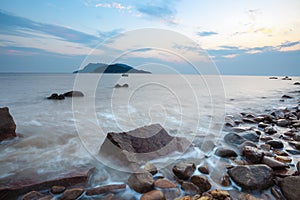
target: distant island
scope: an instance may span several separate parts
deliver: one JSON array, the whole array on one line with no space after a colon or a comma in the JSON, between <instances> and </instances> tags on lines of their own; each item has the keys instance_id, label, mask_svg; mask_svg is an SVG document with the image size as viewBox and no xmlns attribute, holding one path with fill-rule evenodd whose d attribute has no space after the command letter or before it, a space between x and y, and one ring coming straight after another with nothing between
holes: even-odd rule
<instances>
[{"instance_id":1,"label":"distant island","mask_svg":"<svg viewBox=\"0 0 300 200\"><path fill-rule=\"evenodd\" d=\"M151 74L151 72L146 71L142 70L138 70L128 65L120 63L110 64L109 65L104 63L90 63L83 68L83 69L72 72L75 73L144 73Z\"/></svg>"}]
</instances>

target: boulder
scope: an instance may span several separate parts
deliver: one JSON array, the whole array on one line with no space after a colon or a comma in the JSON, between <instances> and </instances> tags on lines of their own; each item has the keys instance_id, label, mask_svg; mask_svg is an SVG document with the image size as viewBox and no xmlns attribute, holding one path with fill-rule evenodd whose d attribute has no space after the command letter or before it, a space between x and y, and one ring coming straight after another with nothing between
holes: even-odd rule
<instances>
[{"instance_id":1,"label":"boulder","mask_svg":"<svg viewBox=\"0 0 300 200\"><path fill-rule=\"evenodd\" d=\"M153 190L151 191L146 193L141 196L140 200L166 200L165 194L162 191L158 190Z\"/></svg>"},{"instance_id":2,"label":"boulder","mask_svg":"<svg viewBox=\"0 0 300 200\"><path fill-rule=\"evenodd\" d=\"M223 147L219 147L217 150L216 148L215 155L222 157L237 157L237 153L233 150L228 148Z\"/></svg>"},{"instance_id":3,"label":"boulder","mask_svg":"<svg viewBox=\"0 0 300 200\"><path fill-rule=\"evenodd\" d=\"M181 188L184 192L185 190L185 193L192 195L198 194L199 192L199 188L194 184L190 182L185 181L181 184Z\"/></svg>"},{"instance_id":4,"label":"boulder","mask_svg":"<svg viewBox=\"0 0 300 200\"><path fill-rule=\"evenodd\" d=\"M224 141L228 144L236 146L241 144L246 141L246 139L239 135L235 133L230 133L226 135L225 134Z\"/></svg>"},{"instance_id":5,"label":"boulder","mask_svg":"<svg viewBox=\"0 0 300 200\"><path fill-rule=\"evenodd\" d=\"M58 95L57 93L52 93L54 94L50 94L52 95L46 98L48 99L55 100L64 100L65 98L66 97L62 94Z\"/></svg>"},{"instance_id":6,"label":"boulder","mask_svg":"<svg viewBox=\"0 0 300 200\"><path fill-rule=\"evenodd\" d=\"M68 97L82 97L85 95L80 91L70 91L65 93L64 92L63 96Z\"/></svg>"},{"instance_id":7,"label":"boulder","mask_svg":"<svg viewBox=\"0 0 300 200\"><path fill-rule=\"evenodd\" d=\"M7 107L2 107L4 108L0 108L0 142L7 139L11 139L15 137L16 137L16 132L15 134L16 126L16 125L13 118L9 112L9 108Z\"/></svg>"},{"instance_id":8,"label":"boulder","mask_svg":"<svg viewBox=\"0 0 300 200\"><path fill-rule=\"evenodd\" d=\"M185 152L189 148L191 144L186 138L178 137L174 137L168 134L166 130L159 124L151 124L153 125L146 126L132 130L127 132L115 133L108 133L100 149L99 154L103 161L108 161L112 164L118 164L119 167L129 167L133 164L141 165L147 163L147 161L160 158L168 155L175 152Z\"/></svg>"},{"instance_id":9,"label":"boulder","mask_svg":"<svg viewBox=\"0 0 300 200\"><path fill-rule=\"evenodd\" d=\"M285 127L289 125L289 121L285 119L278 119L276 123L277 123L277 125L281 127Z\"/></svg>"},{"instance_id":10,"label":"boulder","mask_svg":"<svg viewBox=\"0 0 300 200\"><path fill-rule=\"evenodd\" d=\"M196 185L199 189L200 194L202 194L202 193L207 191L211 189L212 186L208 180L205 176L204 176L195 175L191 177L191 182Z\"/></svg>"},{"instance_id":11,"label":"boulder","mask_svg":"<svg viewBox=\"0 0 300 200\"><path fill-rule=\"evenodd\" d=\"M166 179L159 179L154 182L154 187L161 188L161 189L172 188L176 188L176 184Z\"/></svg>"},{"instance_id":12,"label":"boulder","mask_svg":"<svg viewBox=\"0 0 300 200\"><path fill-rule=\"evenodd\" d=\"M246 159L252 163L256 164L261 163L262 160L264 156L264 151L260 150L255 147L249 146L245 146L242 151L242 155L245 156Z\"/></svg>"},{"instance_id":13,"label":"boulder","mask_svg":"<svg viewBox=\"0 0 300 200\"><path fill-rule=\"evenodd\" d=\"M265 189L271 186L272 185L273 171L271 168L266 165L259 164L259 165L236 166L228 170L228 173L233 180L234 180L236 184L247 190L253 190L257 189L260 190Z\"/></svg>"},{"instance_id":14,"label":"boulder","mask_svg":"<svg viewBox=\"0 0 300 200\"><path fill-rule=\"evenodd\" d=\"M139 193L144 193L148 192L152 190L154 185L154 180L152 174L144 170L140 170L139 172L131 174L128 180L128 183L129 187Z\"/></svg>"},{"instance_id":15,"label":"boulder","mask_svg":"<svg viewBox=\"0 0 300 200\"><path fill-rule=\"evenodd\" d=\"M184 180L188 180L189 178L194 172L196 168L195 164L191 162L185 161L181 161L183 162L180 162L174 166L172 170L175 175L180 179Z\"/></svg>"},{"instance_id":16,"label":"boulder","mask_svg":"<svg viewBox=\"0 0 300 200\"><path fill-rule=\"evenodd\" d=\"M270 140L265 143L268 144L272 147L275 148L283 148L284 146L282 142L278 140Z\"/></svg>"},{"instance_id":17,"label":"boulder","mask_svg":"<svg viewBox=\"0 0 300 200\"><path fill-rule=\"evenodd\" d=\"M126 184L112 184L114 185L109 185L101 186L94 188L89 189L86 191L86 195L89 196L104 194L110 192L124 190L126 189Z\"/></svg>"},{"instance_id":18,"label":"boulder","mask_svg":"<svg viewBox=\"0 0 300 200\"><path fill-rule=\"evenodd\" d=\"M283 194L287 200L294 200L299 199L300 195L300 189L299 191L300 185L300 176L290 176L285 178L281 181L280 186L281 190Z\"/></svg>"},{"instance_id":19,"label":"boulder","mask_svg":"<svg viewBox=\"0 0 300 200\"><path fill-rule=\"evenodd\" d=\"M278 161L271 157L265 156L264 156L261 162L263 164L267 165L273 169L283 169L289 166L287 166L287 165L279 161Z\"/></svg>"}]
</instances>

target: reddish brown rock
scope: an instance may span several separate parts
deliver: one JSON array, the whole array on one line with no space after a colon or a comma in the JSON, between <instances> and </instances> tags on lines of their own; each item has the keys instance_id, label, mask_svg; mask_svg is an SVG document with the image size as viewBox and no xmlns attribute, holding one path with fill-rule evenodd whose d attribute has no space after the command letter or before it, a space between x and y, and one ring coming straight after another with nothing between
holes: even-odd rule
<instances>
[{"instance_id":1,"label":"reddish brown rock","mask_svg":"<svg viewBox=\"0 0 300 200\"><path fill-rule=\"evenodd\" d=\"M230 178L228 174L226 174L222 177L221 184L222 186L227 187L231 185L231 183Z\"/></svg>"},{"instance_id":2,"label":"reddish brown rock","mask_svg":"<svg viewBox=\"0 0 300 200\"><path fill-rule=\"evenodd\" d=\"M5 108L0 108L0 142L7 139L11 139L17 136L15 132L16 128L16 125L14 121L12 116L11 116L9 112L9 108L7 107L3 107Z\"/></svg>"},{"instance_id":3,"label":"reddish brown rock","mask_svg":"<svg viewBox=\"0 0 300 200\"><path fill-rule=\"evenodd\" d=\"M154 187L166 189L167 188L176 188L176 184L168 180L164 179L159 179L154 182Z\"/></svg>"},{"instance_id":4,"label":"reddish brown rock","mask_svg":"<svg viewBox=\"0 0 300 200\"><path fill-rule=\"evenodd\" d=\"M262 160L264 156L264 151L258 149L254 147L249 146L245 146L242 152L242 155L244 155L248 161L249 161L255 164L261 163Z\"/></svg>"},{"instance_id":5,"label":"reddish brown rock","mask_svg":"<svg viewBox=\"0 0 300 200\"><path fill-rule=\"evenodd\" d=\"M62 195L60 199L61 200L75 200L83 194L84 190L83 188L71 188L73 189L69 189L65 190L65 191Z\"/></svg>"},{"instance_id":6,"label":"reddish brown rock","mask_svg":"<svg viewBox=\"0 0 300 200\"><path fill-rule=\"evenodd\" d=\"M124 190L126 189L126 184L115 184L113 185L109 185L101 186L94 188L89 189L86 191L86 195L89 196L98 195L110 192Z\"/></svg>"},{"instance_id":7,"label":"reddish brown rock","mask_svg":"<svg viewBox=\"0 0 300 200\"><path fill-rule=\"evenodd\" d=\"M280 187L283 194L287 200L294 200L299 199L300 195L300 189L299 191L300 185L300 176L290 176L285 178L284 178L280 184Z\"/></svg>"},{"instance_id":8,"label":"reddish brown rock","mask_svg":"<svg viewBox=\"0 0 300 200\"><path fill-rule=\"evenodd\" d=\"M209 174L209 169L207 164L206 164L199 166L198 169L201 173L205 174Z\"/></svg>"},{"instance_id":9,"label":"reddish brown rock","mask_svg":"<svg viewBox=\"0 0 300 200\"><path fill-rule=\"evenodd\" d=\"M153 190L151 191L146 193L141 196L140 200L165 200L166 198L163 192L159 190Z\"/></svg>"},{"instance_id":10,"label":"reddish brown rock","mask_svg":"<svg viewBox=\"0 0 300 200\"><path fill-rule=\"evenodd\" d=\"M261 162L262 164L266 164L267 165L273 169L283 169L288 167L287 165L274 159L274 158L266 156L264 156Z\"/></svg>"},{"instance_id":11,"label":"reddish brown rock","mask_svg":"<svg viewBox=\"0 0 300 200\"><path fill-rule=\"evenodd\" d=\"M194 184L193 183L184 181L181 185L181 189L185 191L185 193L192 195L194 195L198 193L199 193L199 188Z\"/></svg>"},{"instance_id":12,"label":"reddish brown rock","mask_svg":"<svg viewBox=\"0 0 300 200\"><path fill-rule=\"evenodd\" d=\"M208 191L211 187L211 185L207 178L204 176L195 175L191 177L191 182L196 185L199 189L199 192L202 193Z\"/></svg>"},{"instance_id":13,"label":"reddish brown rock","mask_svg":"<svg viewBox=\"0 0 300 200\"><path fill-rule=\"evenodd\" d=\"M65 191L66 188L63 186L53 186L51 189L51 193L55 194L59 194Z\"/></svg>"},{"instance_id":14,"label":"reddish brown rock","mask_svg":"<svg viewBox=\"0 0 300 200\"><path fill-rule=\"evenodd\" d=\"M143 170L140 172L131 174L131 175L128 180L128 184L130 188L131 188L137 192L140 193L144 193L152 190L153 188L154 182L152 174L151 174L148 172Z\"/></svg>"},{"instance_id":15,"label":"reddish brown rock","mask_svg":"<svg viewBox=\"0 0 300 200\"><path fill-rule=\"evenodd\" d=\"M37 200L43 197L44 195L36 191L32 191L24 195L21 199L22 200Z\"/></svg>"},{"instance_id":16,"label":"reddish brown rock","mask_svg":"<svg viewBox=\"0 0 300 200\"><path fill-rule=\"evenodd\" d=\"M191 162L183 161L179 163L174 166L173 169L172 168L174 174L180 179L185 180L190 179L188 178L192 175L196 168L195 164Z\"/></svg>"}]
</instances>

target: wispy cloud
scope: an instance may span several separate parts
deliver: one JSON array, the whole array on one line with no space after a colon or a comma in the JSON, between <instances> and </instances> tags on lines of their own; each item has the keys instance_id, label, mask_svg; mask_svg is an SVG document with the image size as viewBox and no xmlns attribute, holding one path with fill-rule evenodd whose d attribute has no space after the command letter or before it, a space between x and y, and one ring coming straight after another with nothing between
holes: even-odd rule
<instances>
[{"instance_id":1,"label":"wispy cloud","mask_svg":"<svg viewBox=\"0 0 300 200\"><path fill-rule=\"evenodd\" d=\"M119 10L128 10L128 11L132 9L132 6L126 6L120 3L114 2L110 3L99 3L94 6L96 7L111 8L113 8Z\"/></svg>"},{"instance_id":2,"label":"wispy cloud","mask_svg":"<svg viewBox=\"0 0 300 200\"><path fill-rule=\"evenodd\" d=\"M203 32L198 32L197 35L204 37L208 36L217 35L218 33L217 32L209 31L201 31Z\"/></svg>"}]
</instances>

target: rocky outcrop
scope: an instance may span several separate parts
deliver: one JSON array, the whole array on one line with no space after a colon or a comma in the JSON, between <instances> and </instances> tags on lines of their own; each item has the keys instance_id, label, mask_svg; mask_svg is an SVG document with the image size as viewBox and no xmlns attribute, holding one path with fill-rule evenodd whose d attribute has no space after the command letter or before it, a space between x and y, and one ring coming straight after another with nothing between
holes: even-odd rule
<instances>
[{"instance_id":1,"label":"rocky outcrop","mask_svg":"<svg viewBox=\"0 0 300 200\"><path fill-rule=\"evenodd\" d=\"M272 185L273 171L271 168L266 165L259 164L259 165L236 166L228 170L228 173L232 179L236 182L236 184L247 190L256 190L256 189L260 190L265 189L271 186Z\"/></svg>"},{"instance_id":2,"label":"rocky outcrop","mask_svg":"<svg viewBox=\"0 0 300 200\"><path fill-rule=\"evenodd\" d=\"M104 160L107 160L111 163L123 164L119 166L128 166L133 163L141 165L152 159L156 159L160 157L166 156L171 153L178 152L185 152L190 146L190 142L185 138L178 137L174 137L168 134L166 130L159 124L151 124L153 125L146 126L132 130L132 131L117 133L108 133L105 140L101 146L99 153L100 157Z\"/></svg>"},{"instance_id":3,"label":"rocky outcrop","mask_svg":"<svg viewBox=\"0 0 300 200\"><path fill-rule=\"evenodd\" d=\"M16 137L16 132L15 134L16 126L16 125L13 118L10 114L9 112L9 108L7 107L3 107L5 108L0 108L0 142L7 139L11 139L15 137Z\"/></svg>"}]
</instances>

